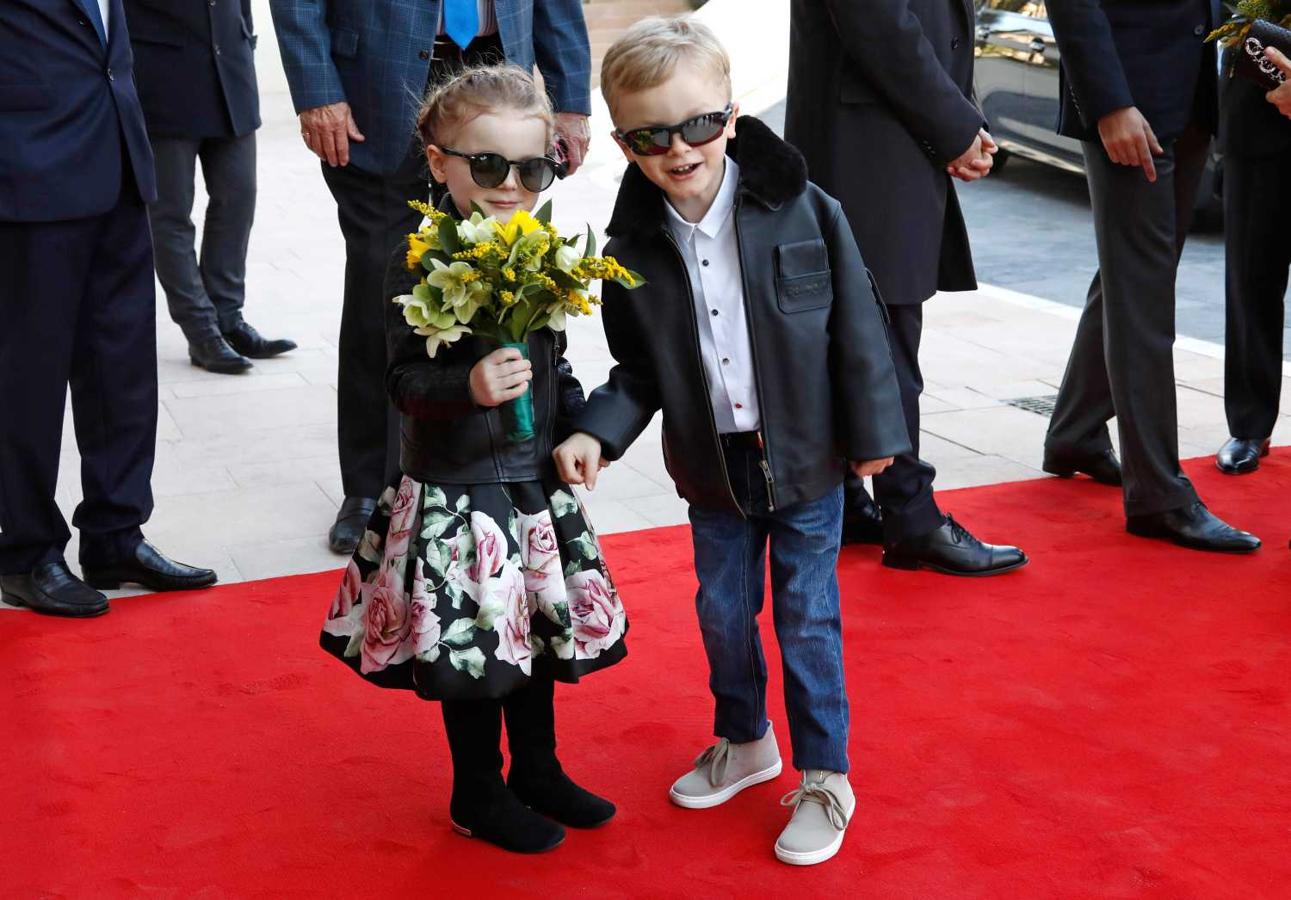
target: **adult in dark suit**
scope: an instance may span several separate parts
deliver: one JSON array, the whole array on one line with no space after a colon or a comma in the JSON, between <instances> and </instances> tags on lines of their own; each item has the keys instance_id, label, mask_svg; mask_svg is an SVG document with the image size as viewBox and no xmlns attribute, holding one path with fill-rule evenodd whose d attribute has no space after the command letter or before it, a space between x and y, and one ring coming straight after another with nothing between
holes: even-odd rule
<instances>
[{"instance_id":1,"label":"adult in dark suit","mask_svg":"<svg viewBox=\"0 0 1291 900\"><path fill-rule=\"evenodd\" d=\"M214 572L173 564L143 540L140 527L152 510L151 479L158 409L153 272L145 205L155 197L153 163L132 75L132 61L121 0L6 0L0 6L0 323L0 593L5 601L53 614L87 616L107 612L107 600L94 587L112 588L127 580L155 589L201 588L215 582ZM70 384L84 498L72 520L81 533L80 560L87 584L70 573L62 554L71 534L54 501L65 401Z\"/></svg>"},{"instance_id":2,"label":"adult in dark suit","mask_svg":"<svg viewBox=\"0 0 1291 900\"><path fill-rule=\"evenodd\" d=\"M1269 450L1270 439L1279 411L1283 355L1284 301L1291 264L1291 244L1285 236L1285 210L1291 207L1291 120L1279 111L1277 91L1267 93L1246 79L1231 77L1232 53L1226 61L1220 101L1220 140L1224 155L1224 198L1226 229L1226 302L1225 407L1231 437L1217 453L1217 466L1230 475L1255 471ZM1291 96L1291 86L1284 85L1279 91Z\"/></svg>"},{"instance_id":3,"label":"adult in dark suit","mask_svg":"<svg viewBox=\"0 0 1291 900\"><path fill-rule=\"evenodd\" d=\"M242 318L247 253L256 200L256 129L261 125L253 54L255 43L249 0L124 0L134 54L136 80L156 163L158 199L149 206L157 274L165 292L171 317L187 337L191 362L212 372L235 373L251 368L250 358L268 358L295 348L293 341L265 339ZM195 250L195 230L191 217L196 162L200 159L209 199L199 263Z\"/></svg>"},{"instance_id":4,"label":"adult in dark suit","mask_svg":"<svg viewBox=\"0 0 1291 900\"><path fill-rule=\"evenodd\" d=\"M323 161L323 176L335 199L346 246L346 268L339 352L338 416L340 461L345 498L328 538L334 552L349 554L357 546L377 497L398 470L399 416L386 398L383 278L390 251L422 218L405 204L429 194L422 148L414 141L415 112L429 83L464 65L505 60L530 72L537 63L557 111L557 127L573 171L581 161L588 144L587 116L590 112L590 48L580 0L330 0L271 0L271 10L304 143Z\"/></svg>"},{"instance_id":5,"label":"adult in dark suit","mask_svg":"<svg viewBox=\"0 0 1291 900\"><path fill-rule=\"evenodd\" d=\"M1198 549L1243 552L1257 549L1259 540L1222 522L1205 508L1179 465L1176 396L1173 362L1176 271L1217 117L1215 50L1204 39L1218 21L1218 0L1131 0L1105 4L1097 0L1049 0L1048 11L1061 54L1059 132L1082 140L1101 267L1093 279L1046 440L1044 469L1058 475L1110 473L1115 461L1106 422L1116 416L1123 462L1123 492L1128 531Z\"/></svg>"},{"instance_id":6,"label":"adult in dark suit","mask_svg":"<svg viewBox=\"0 0 1291 900\"><path fill-rule=\"evenodd\" d=\"M976 283L967 233L950 176L973 181L989 172L995 147L972 96L974 11L970 0L882 0L861 4L837 0L794 0L791 7L791 41L786 136L807 158L811 179L840 201L888 309L890 341L898 373L904 410L914 449L874 479L875 496L883 512L881 529L860 479L848 479L848 539L884 540L884 565L905 568L927 568L952 574L986 575L1018 568L1027 558L1017 547L985 545L940 511L933 495L934 468L919 457L919 400L923 385L918 356L922 327L922 303L937 292L974 290Z\"/></svg>"}]
</instances>

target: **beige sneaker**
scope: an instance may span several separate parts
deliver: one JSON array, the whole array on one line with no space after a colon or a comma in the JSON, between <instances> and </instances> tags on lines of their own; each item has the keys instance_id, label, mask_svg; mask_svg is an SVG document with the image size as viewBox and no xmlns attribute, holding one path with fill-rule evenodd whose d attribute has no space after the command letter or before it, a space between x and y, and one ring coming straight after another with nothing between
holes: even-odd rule
<instances>
[{"instance_id":1,"label":"beige sneaker","mask_svg":"<svg viewBox=\"0 0 1291 900\"><path fill-rule=\"evenodd\" d=\"M726 802L747 787L774 779L782 772L782 764L772 728L760 740L735 744L724 738L704 751L695 761L693 771L676 781L670 790L670 798L676 805L691 809L710 808Z\"/></svg>"},{"instance_id":2,"label":"beige sneaker","mask_svg":"<svg viewBox=\"0 0 1291 900\"><path fill-rule=\"evenodd\" d=\"M793 865L814 865L832 858L841 847L846 829L855 810L856 799L845 774L820 770L809 770L804 772L801 786L781 799L781 805L795 807L789 824L781 834L775 845L775 854L780 861Z\"/></svg>"}]
</instances>

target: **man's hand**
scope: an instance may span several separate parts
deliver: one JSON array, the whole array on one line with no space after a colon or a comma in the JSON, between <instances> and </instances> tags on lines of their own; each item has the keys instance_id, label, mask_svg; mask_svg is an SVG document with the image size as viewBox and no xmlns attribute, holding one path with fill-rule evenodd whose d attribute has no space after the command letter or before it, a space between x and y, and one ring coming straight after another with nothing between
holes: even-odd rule
<instances>
[{"instance_id":1,"label":"man's hand","mask_svg":"<svg viewBox=\"0 0 1291 900\"><path fill-rule=\"evenodd\" d=\"M883 459L859 461L854 461L849 463L851 470L856 476L861 477L871 476L879 474L892 465L894 461L894 457L888 457Z\"/></svg>"},{"instance_id":2,"label":"man's hand","mask_svg":"<svg viewBox=\"0 0 1291 900\"><path fill-rule=\"evenodd\" d=\"M989 133L981 128L972 145L958 158L950 163L946 170L951 176L967 182L974 181L986 176L990 172L993 165L993 158L999 147Z\"/></svg>"},{"instance_id":3,"label":"man's hand","mask_svg":"<svg viewBox=\"0 0 1291 900\"><path fill-rule=\"evenodd\" d=\"M500 348L481 359L471 370L469 378L470 391L474 402L481 406L492 408L522 395L532 378L532 365L516 348Z\"/></svg>"},{"instance_id":4,"label":"man's hand","mask_svg":"<svg viewBox=\"0 0 1291 900\"><path fill-rule=\"evenodd\" d=\"M1154 183L1157 177L1153 156L1165 153L1149 124L1136 107L1127 107L1105 115L1098 121L1098 130L1109 159L1118 164L1142 168L1148 181Z\"/></svg>"},{"instance_id":5,"label":"man's hand","mask_svg":"<svg viewBox=\"0 0 1291 900\"><path fill-rule=\"evenodd\" d=\"M1282 85L1266 94L1266 99L1277 107L1283 116L1291 118L1291 62L1285 55L1275 48L1268 46L1265 50L1265 57L1276 66L1288 79Z\"/></svg>"},{"instance_id":6,"label":"man's hand","mask_svg":"<svg viewBox=\"0 0 1291 900\"><path fill-rule=\"evenodd\" d=\"M556 129L558 137L565 146L568 174L572 175L583 163L587 154L590 142L590 133L587 116L575 113L557 113L556 118Z\"/></svg>"},{"instance_id":7,"label":"man's hand","mask_svg":"<svg viewBox=\"0 0 1291 900\"><path fill-rule=\"evenodd\" d=\"M299 115L301 135L306 144L318 157L334 167L349 165L349 141L363 142L365 138L358 129L347 101L304 110Z\"/></svg>"},{"instance_id":8,"label":"man's hand","mask_svg":"<svg viewBox=\"0 0 1291 900\"><path fill-rule=\"evenodd\" d=\"M583 484L589 490L594 490L599 470L610 465L601 457L602 447L600 441L591 435L580 432L570 437L557 447L553 454L559 477L568 485Z\"/></svg>"}]
</instances>

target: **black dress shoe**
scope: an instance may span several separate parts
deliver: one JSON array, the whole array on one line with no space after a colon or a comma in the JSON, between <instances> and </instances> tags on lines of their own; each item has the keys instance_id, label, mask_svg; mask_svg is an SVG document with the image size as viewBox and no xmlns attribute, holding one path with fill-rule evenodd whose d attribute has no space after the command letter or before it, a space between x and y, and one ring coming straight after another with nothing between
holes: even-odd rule
<instances>
[{"instance_id":1,"label":"black dress shoe","mask_svg":"<svg viewBox=\"0 0 1291 900\"><path fill-rule=\"evenodd\" d=\"M75 576L62 560L38 566L29 573L18 575L0 576L0 598L11 605L25 607L41 613L69 617L93 617L108 613L109 607L106 597Z\"/></svg>"},{"instance_id":2,"label":"black dress shoe","mask_svg":"<svg viewBox=\"0 0 1291 900\"><path fill-rule=\"evenodd\" d=\"M341 506L334 523L329 533L329 547L334 553L346 555L352 554L356 549L366 529L367 524L377 505L376 498L347 497Z\"/></svg>"},{"instance_id":3,"label":"black dress shoe","mask_svg":"<svg viewBox=\"0 0 1291 900\"><path fill-rule=\"evenodd\" d=\"M855 484L849 479L845 486L842 544L867 544L882 545L884 538L882 514L879 507L860 481Z\"/></svg>"},{"instance_id":4,"label":"black dress shoe","mask_svg":"<svg viewBox=\"0 0 1291 900\"><path fill-rule=\"evenodd\" d=\"M231 347L243 356L253 359L268 359L297 348L297 343L288 339L265 339L249 323L241 322L231 330L224 333L224 338Z\"/></svg>"},{"instance_id":5,"label":"black dress shoe","mask_svg":"<svg viewBox=\"0 0 1291 900\"><path fill-rule=\"evenodd\" d=\"M220 336L188 343L190 360L193 365L214 373L225 374L238 374L252 367L252 362L240 355Z\"/></svg>"},{"instance_id":6,"label":"black dress shoe","mask_svg":"<svg viewBox=\"0 0 1291 900\"><path fill-rule=\"evenodd\" d=\"M1261 545L1260 539L1252 534L1232 527L1209 512L1201 501L1196 501L1189 506L1156 514L1128 517L1126 529L1129 533L1140 536L1165 539L1187 548L1218 552L1247 553L1257 550Z\"/></svg>"},{"instance_id":7,"label":"black dress shoe","mask_svg":"<svg viewBox=\"0 0 1291 900\"><path fill-rule=\"evenodd\" d=\"M1087 475L1099 483L1114 486L1122 486L1122 472L1120 463L1114 451L1110 449L1095 453L1080 453L1056 450L1045 448L1042 466L1043 471L1064 478L1069 478L1079 473Z\"/></svg>"},{"instance_id":8,"label":"black dress shoe","mask_svg":"<svg viewBox=\"0 0 1291 900\"><path fill-rule=\"evenodd\" d=\"M209 569L194 567L173 561L164 556L147 541L141 541L132 552L129 558L112 565L104 566L82 565L86 580L91 586L103 590L117 589L124 583L133 583L154 591L172 591L201 589L214 585L218 580L215 572Z\"/></svg>"},{"instance_id":9,"label":"black dress shoe","mask_svg":"<svg viewBox=\"0 0 1291 900\"><path fill-rule=\"evenodd\" d=\"M1220 471L1226 474L1235 475L1245 474L1256 471L1260 465L1260 459L1270 453L1270 438L1248 439L1235 437L1229 439L1219 450L1216 457L1216 464Z\"/></svg>"},{"instance_id":10,"label":"black dress shoe","mask_svg":"<svg viewBox=\"0 0 1291 900\"><path fill-rule=\"evenodd\" d=\"M1028 558L1018 547L986 544L976 538L951 517L947 515L945 524L930 533L885 547L882 562L887 567L910 570L927 569L945 574L963 576L990 576L1014 570L1027 564Z\"/></svg>"}]
</instances>

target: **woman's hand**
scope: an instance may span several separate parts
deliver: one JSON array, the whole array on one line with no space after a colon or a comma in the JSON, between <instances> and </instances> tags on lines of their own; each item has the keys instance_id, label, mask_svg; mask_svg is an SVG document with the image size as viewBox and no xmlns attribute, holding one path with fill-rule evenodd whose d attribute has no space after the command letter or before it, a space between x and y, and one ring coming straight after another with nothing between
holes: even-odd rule
<instances>
[{"instance_id":1,"label":"woman's hand","mask_svg":"<svg viewBox=\"0 0 1291 900\"><path fill-rule=\"evenodd\" d=\"M1291 118L1291 61L1282 53L1275 48L1269 47L1265 49L1265 57L1276 66L1288 78L1282 85L1266 94L1266 99L1277 107L1283 116Z\"/></svg>"},{"instance_id":2,"label":"woman's hand","mask_svg":"<svg viewBox=\"0 0 1291 900\"><path fill-rule=\"evenodd\" d=\"M532 365L516 348L500 348L481 359L471 370L469 378L470 391L473 401L480 406L492 408L521 396L532 379Z\"/></svg>"},{"instance_id":3,"label":"woman's hand","mask_svg":"<svg viewBox=\"0 0 1291 900\"><path fill-rule=\"evenodd\" d=\"M892 465L894 461L893 456L875 460L854 461L850 463L850 467L853 473L859 477L871 476L879 474Z\"/></svg>"}]
</instances>

